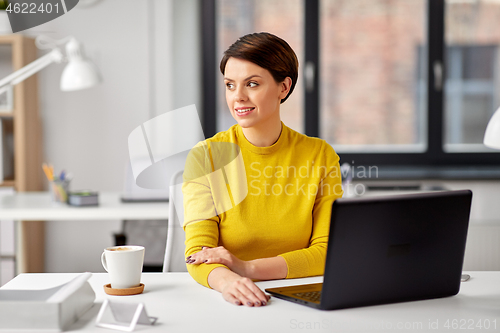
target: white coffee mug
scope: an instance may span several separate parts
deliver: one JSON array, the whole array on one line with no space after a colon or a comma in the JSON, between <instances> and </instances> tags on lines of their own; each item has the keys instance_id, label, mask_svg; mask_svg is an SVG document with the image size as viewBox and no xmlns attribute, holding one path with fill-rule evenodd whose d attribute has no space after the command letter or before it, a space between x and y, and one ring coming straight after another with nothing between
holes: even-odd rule
<instances>
[{"instance_id":1,"label":"white coffee mug","mask_svg":"<svg viewBox=\"0 0 500 333\"><path fill-rule=\"evenodd\" d=\"M101 256L101 261L104 268L109 274L112 289L124 289L139 286L140 284L142 270L145 250L143 246L126 245L122 246L109 247L105 249Z\"/></svg>"}]
</instances>

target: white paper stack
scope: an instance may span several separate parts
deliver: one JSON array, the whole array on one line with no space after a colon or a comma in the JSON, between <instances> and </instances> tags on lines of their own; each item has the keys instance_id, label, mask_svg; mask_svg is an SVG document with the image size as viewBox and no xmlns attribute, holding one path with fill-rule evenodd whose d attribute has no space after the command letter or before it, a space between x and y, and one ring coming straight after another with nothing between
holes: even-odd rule
<instances>
[{"instance_id":1,"label":"white paper stack","mask_svg":"<svg viewBox=\"0 0 500 333\"><path fill-rule=\"evenodd\" d=\"M62 331L66 329L92 307L95 299L95 293L87 281L90 277L92 273L84 273L64 285L44 290L0 290L0 331L7 331L23 329L27 329Z\"/></svg>"}]
</instances>

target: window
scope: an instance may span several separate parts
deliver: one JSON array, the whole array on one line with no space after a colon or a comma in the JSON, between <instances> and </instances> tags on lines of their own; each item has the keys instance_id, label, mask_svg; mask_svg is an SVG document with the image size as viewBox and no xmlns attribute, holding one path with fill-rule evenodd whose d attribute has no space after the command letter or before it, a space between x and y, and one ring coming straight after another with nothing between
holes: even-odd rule
<instances>
[{"instance_id":1,"label":"window","mask_svg":"<svg viewBox=\"0 0 500 333\"><path fill-rule=\"evenodd\" d=\"M493 113L500 105L500 55L499 50L500 44L499 23L500 9L500 2L483 0L469 1L446 0L445 17L446 70L445 101L445 132L444 149L448 152L495 152L483 146L482 142L486 126Z\"/></svg>"},{"instance_id":2,"label":"window","mask_svg":"<svg viewBox=\"0 0 500 333\"><path fill-rule=\"evenodd\" d=\"M456 168L492 171L493 177L499 178L500 152L485 147L482 142L486 124L500 103L500 1L482 0L302 0L294 1L206 0L203 5L212 3L212 24L204 10L204 30L213 28L220 42L205 42L205 53L217 54L217 66L223 50L230 42L246 32L268 30L286 39L298 53L301 67L298 84L304 84L293 95L296 100L292 103L299 111L290 112L292 120L283 117L285 124L297 122L292 127L311 136L318 136L328 141L339 153L341 161L357 165L420 169L455 169L452 177L461 177ZM217 116L218 131L228 127L221 118L222 106L217 108L214 104L205 109L205 116ZM466 177L490 177L470 171ZM412 173L425 178L425 173ZM219 92L218 98L223 101L223 95ZM442 171L438 177L447 177Z\"/></svg>"},{"instance_id":3,"label":"window","mask_svg":"<svg viewBox=\"0 0 500 333\"><path fill-rule=\"evenodd\" d=\"M482 143L486 126L493 113L496 104L497 94L495 83L499 81L496 77L495 63L497 46L479 45L475 46L447 46L447 79L445 87L446 102L445 117L445 151L453 152L468 151L489 151Z\"/></svg>"},{"instance_id":4,"label":"window","mask_svg":"<svg viewBox=\"0 0 500 333\"><path fill-rule=\"evenodd\" d=\"M320 4L320 82L321 92L320 117L321 121L320 136L333 145L338 152L422 152L426 150L425 98L424 89L418 90L419 83L425 82L426 76L425 67L418 62L425 64L426 58L420 58L418 53L426 44L426 0L403 0L395 1L373 0L353 0L349 1L333 0L322 0Z\"/></svg>"}]
</instances>

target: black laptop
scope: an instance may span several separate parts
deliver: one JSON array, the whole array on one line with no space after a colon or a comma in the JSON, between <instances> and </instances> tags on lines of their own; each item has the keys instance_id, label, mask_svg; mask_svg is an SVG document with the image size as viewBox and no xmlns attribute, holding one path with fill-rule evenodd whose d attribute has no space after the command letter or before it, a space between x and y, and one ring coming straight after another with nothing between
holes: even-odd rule
<instances>
[{"instance_id":1,"label":"black laptop","mask_svg":"<svg viewBox=\"0 0 500 333\"><path fill-rule=\"evenodd\" d=\"M266 289L273 296L312 307L326 310L437 298L455 295L459 292L472 196L472 191L462 190L351 199L340 199L333 202L327 255L323 283Z\"/></svg>"}]
</instances>

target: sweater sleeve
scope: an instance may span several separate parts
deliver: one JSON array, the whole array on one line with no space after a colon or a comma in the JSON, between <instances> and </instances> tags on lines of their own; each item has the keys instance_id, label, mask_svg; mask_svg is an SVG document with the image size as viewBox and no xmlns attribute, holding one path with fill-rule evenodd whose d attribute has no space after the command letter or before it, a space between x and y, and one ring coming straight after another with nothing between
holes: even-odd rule
<instances>
[{"instance_id":1,"label":"sweater sleeve","mask_svg":"<svg viewBox=\"0 0 500 333\"><path fill-rule=\"evenodd\" d=\"M200 251L203 246L210 247L218 247L218 223L212 220L205 220L198 222L189 224L185 226L186 240L186 244L185 255L186 257ZM188 272L197 282L209 288L208 277L212 270L218 267L223 267L227 268L227 266L220 264L205 264L203 263L198 265L187 265Z\"/></svg>"},{"instance_id":2,"label":"sweater sleeve","mask_svg":"<svg viewBox=\"0 0 500 333\"><path fill-rule=\"evenodd\" d=\"M328 172L321 180L319 184L312 212L312 232L308 248L292 251L279 255L284 258L287 264L288 270L286 278L295 278L320 275L324 274L324 269L330 224L331 216L331 209L333 202L337 199L342 197L343 193L341 182L341 175L338 156L334 151L332 147L325 142L324 144L326 156L326 164Z\"/></svg>"},{"instance_id":3,"label":"sweater sleeve","mask_svg":"<svg viewBox=\"0 0 500 333\"><path fill-rule=\"evenodd\" d=\"M207 146L199 143L190 153L186 161L186 165L183 176L184 180L182 187L184 208L184 221L183 225L186 237L185 244L185 255L186 257L200 251L203 246L208 247L217 247L219 242L219 225L220 219L217 214L213 199L211 186L208 175L212 172L211 164ZM210 288L208 281L208 276L212 270L218 267L227 267L221 264L202 264L196 265L187 265L188 273L199 283Z\"/></svg>"}]
</instances>

